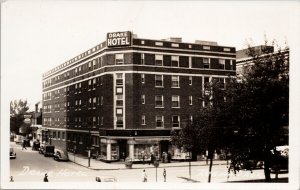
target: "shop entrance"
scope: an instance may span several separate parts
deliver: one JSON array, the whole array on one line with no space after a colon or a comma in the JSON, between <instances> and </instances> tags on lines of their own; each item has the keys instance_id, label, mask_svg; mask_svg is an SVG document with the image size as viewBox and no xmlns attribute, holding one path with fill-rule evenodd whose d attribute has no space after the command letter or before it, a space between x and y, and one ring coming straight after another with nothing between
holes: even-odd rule
<instances>
[{"instance_id":1,"label":"shop entrance","mask_svg":"<svg viewBox=\"0 0 300 190\"><path fill-rule=\"evenodd\" d=\"M167 140L163 140L161 141L160 142L160 147L161 147L160 151L161 149L160 153L162 156L163 152L168 153L169 149L169 141Z\"/></svg>"},{"instance_id":2,"label":"shop entrance","mask_svg":"<svg viewBox=\"0 0 300 190\"><path fill-rule=\"evenodd\" d=\"M127 140L125 139L120 139L119 141L118 139L119 149L119 154L120 160L126 160L124 159L128 156L127 149L128 149L127 146Z\"/></svg>"}]
</instances>

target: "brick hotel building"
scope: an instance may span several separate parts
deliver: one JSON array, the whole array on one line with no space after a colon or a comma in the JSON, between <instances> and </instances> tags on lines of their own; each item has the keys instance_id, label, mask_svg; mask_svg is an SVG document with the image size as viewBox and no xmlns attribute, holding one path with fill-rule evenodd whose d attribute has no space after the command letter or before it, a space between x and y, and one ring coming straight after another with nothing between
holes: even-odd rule
<instances>
[{"instance_id":1,"label":"brick hotel building","mask_svg":"<svg viewBox=\"0 0 300 190\"><path fill-rule=\"evenodd\" d=\"M87 156L87 149L91 150L93 154L98 154L103 161L115 161L126 156L139 161L144 154L147 160L152 152L159 157L165 152L170 152L173 159L185 159L185 152L172 146L170 142L170 132L174 129L179 129L193 119L193 115L200 107L206 105L200 99L204 84L215 78L224 82L227 76L236 76L235 67L236 51L234 47L218 46L216 42L198 41L194 43L182 43L180 38L171 38L167 40L160 40L140 39L128 32L121 32L117 33L109 33L105 41L43 74L43 125L47 130L43 132L46 140L58 149L73 152Z\"/></svg>"}]
</instances>

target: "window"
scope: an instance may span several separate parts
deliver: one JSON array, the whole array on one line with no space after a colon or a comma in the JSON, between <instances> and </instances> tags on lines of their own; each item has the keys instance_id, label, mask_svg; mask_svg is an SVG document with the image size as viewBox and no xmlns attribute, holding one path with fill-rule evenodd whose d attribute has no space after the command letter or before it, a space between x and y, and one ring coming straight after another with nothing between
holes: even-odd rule
<instances>
[{"instance_id":1,"label":"window","mask_svg":"<svg viewBox=\"0 0 300 190\"><path fill-rule=\"evenodd\" d=\"M223 51L228 52L230 52L230 48L224 48Z\"/></svg>"},{"instance_id":2,"label":"window","mask_svg":"<svg viewBox=\"0 0 300 190\"><path fill-rule=\"evenodd\" d=\"M203 58L204 69L205 68L210 68L209 65L209 58Z\"/></svg>"},{"instance_id":3,"label":"window","mask_svg":"<svg viewBox=\"0 0 300 190\"><path fill-rule=\"evenodd\" d=\"M158 46L163 46L163 42L155 42L155 45Z\"/></svg>"},{"instance_id":4,"label":"window","mask_svg":"<svg viewBox=\"0 0 300 190\"><path fill-rule=\"evenodd\" d=\"M162 116L156 116L156 127L164 127L164 117Z\"/></svg>"},{"instance_id":5,"label":"window","mask_svg":"<svg viewBox=\"0 0 300 190\"><path fill-rule=\"evenodd\" d=\"M230 70L233 70L233 60L230 60Z\"/></svg>"},{"instance_id":6,"label":"window","mask_svg":"<svg viewBox=\"0 0 300 190\"><path fill-rule=\"evenodd\" d=\"M60 132L57 132L57 138L60 139Z\"/></svg>"},{"instance_id":7,"label":"window","mask_svg":"<svg viewBox=\"0 0 300 190\"><path fill-rule=\"evenodd\" d=\"M192 96L189 96L189 105L192 105L193 103Z\"/></svg>"},{"instance_id":8,"label":"window","mask_svg":"<svg viewBox=\"0 0 300 190\"><path fill-rule=\"evenodd\" d=\"M172 42L171 47L179 47L179 44L173 43Z\"/></svg>"},{"instance_id":9,"label":"window","mask_svg":"<svg viewBox=\"0 0 300 190\"><path fill-rule=\"evenodd\" d=\"M116 76L116 85L123 85L123 73L117 73Z\"/></svg>"},{"instance_id":10,"label":"window","mask_svg":"<svg viewBox=\"0 0 300 190\"><path fill-rule=\"evenodd\" d=\"M223 88L224 90L225 86L225 78L213 78L214 82L219 83L217 84L221 87L219 88Z\"/></svg>"},{"instance_id":11,"label":"window","mask_svg":"<svg viewBox=\"0 0 300 190\"><path fill-rule=\"evenodd\" d=\"M123 95L117 95L116 98L117 96L116 100L117 98L116 102L116 106L123 106Z\"/></svg>"},{"instance_id":12,"label":"window","mask_svg":"<svg viewBox=\"0 0 300 190\"><path fill-rule=\"evenodd\" d=\"M155 65L158 66L162 66L163 64L163 55L155 55Z\"/></svg>"},{"instance_id":13,"label":"window","mask_svg":"<svg viewBox=\"0 0 300 190\"><path fill-rule=\"evenodd\" d=\"M100 85L103 85L103 76L101 76L100 79Z\"/></svg>"},{"instance_id":14,"label":"window","mask_svg":"<svg viewBox=\"0 0 300 190\"><path fill-rule=\"evenodd\" d=\"M190 115L190 123L193 123L193 117L194 116Z\"/></svg>"},{"instance_id":15,"label":"window","mask_svg":"<svg viewBox=\"0 0 300 190\"><path fill-rule=\"evenodd\" d=\"M53 131L52 138L56 139L54 138L56 138L56 133L57 132Z\"/></svg>"},{"instance_id":16,"label":"window","mask_svg":"<svg viewBox=\"0 0 300 190\"><path fill-rule=\"evenodd\" d=\"M142 125L146 125L145 116L146 115L142 115L141 120L142 122L141 123Z\"/></svg>"},{"instance_id":17,"label":"window","mask_svg":"<svg viewBox=\"0 0 300 190\"><path fill-rule=\"evenodd\" d=\"M144 84L145 82L145 74L141 74L141 83Z\"/></svg>"},{"instance_id":18,"label":"window","mask_svg":"<svg viewBox=\"0 0 300 190\"><path fill-rule=\"evenodd\" d=\"M104 121L104 117L101 117L101 124L102 126L104 122L102 121Z\"/></svg>"},{"instance_id":19,"label":"window","mask_svg":"<svg viewBox=\"0 0 300 190\"><path fill-rule=\"evenodd\" d=\"M119 94L123 94L123 88L121 87L117 87L116 89L116 93Z\"/></svg>"},{"instance_id":20,"label":"window","mask_svg":"<svg viewBox=\"0 0 300 190\"><path fill-rule=\"evenodd\" d=\"M144 104L145 104L145 95L141 95L141 103Z\"/></svg>"},{"instance_id":21,"label":"window","mask_svg":"<svg viewBox=\"0 0 300 190\"><path fill-rule=\"evenodd\" d=\"M219 69L225 69L225 59L219 59Z\"/></svg>"},{"instance_id":22,"label":"window","mask_svg":"<svg viewBox=\"0 0 300 190\"><path fill-rule=\"evenodd\" d=\"M155 87L163 87L163 75L155 75Z\"/></svg>"},{"instance_id":23,"label":"window","mask_svg":"<svg viewBox=\"0 0 300 190\"><path fill-rule=\"evenodd\" d=\"M62 132L62 139L65 140L65 132Z\"/></svg>"},{"instance_id":24,"label":"window","mask_svg":"<svg viewBox=\"0 0 300 190\"><path fill-rule=\"evenodd\" d=\"M116 110L116 114L119 115L123 115L123 109L121 108L117 108Z\"/></svg>"},{"instance_id":25,"label":"window","mask_svg":"<svg viewBox=\"0 0 300 190\"><path fill-rule=\"evenodd\" d=\"M174 115L176 116L172 116L172 127L180 127L180 116Z\"/></svg>"},{"instance_id":26,"label":"window","mask_svg":"<svg viewBox=\"0 0 300 190\"><path fill-rule=\"evenodd\" d=\"M141 44L145 44L145 41L143 40L141 40Z\"/></svg>"},{"instance_id":27,"label":"window","mask_svg":"<svg viewBox=\"0 0 300 190\"><path fill-rule=\"evenodd\" d=\"M142 53L141 56L141 65L144 65L145 64L144 59L144 53Z\"/></svg>"},{"instance_id":28,"label":"window","mask_svg":"<svg viewBox=\"0 0 300 190\"><path fill-rule=\"evenodd\" d=\"M164 107L163 100L163 96L159 95L161 96L155 96L155 107Z\"/></svg>"},{"instance_id":29,"label":"window","mask_svg":"<svg viewBox=\"0 0 300 190\"><path fill-rule=\"evenodd\" d=\"M171 77L172 83L172 87L175 88L179 88L179 76L173 76Z\"/></svg>"},{"instance_id":30,"label":"window","mask_svg":"<svg viewBox=\"0 0 300 190\"><path fill-rule=\"evenodd\" d=\"M180 103L179 96L172 96L172 106L173 108L177 108L180 107Z\"/></svg>"},{"instance_id":31,"label":"window","mask_svg":"<svg viewBox=\"0 0 300 190\"><path fill-rule=\"evenodd\" d=\"M116 54L115 57L115 64L117 65L125 63L124 62L124 54Z\"/></svg>"},{"instance_id":32,"label":"window","mask_svg":"<svg viewBox=\"0 0 300 190\"><path fill-rule=\"evenodd\" d=\"M103 96L101 96L100 100L100 104L103 105Z\"/></svg>"},{"instance_id":33,"label":"window","mask_svg":"<svg viewBox=\"0 0 300 190\"><path fill-rule=\"evenodd\" d=\"M117 117L116 125L118 128L122 128L123 126L123 117Z\"/></svg>"},{"instance_id":34,"label":"window","mask_svg":"<svg viewBox=\"0 0 300 190\"><path fill-rule=\"evenodd\" d=\"M203 49L206 50L210 50L210 46L203 46Z\"/></svg>"},{"instance_id":35,"label":"window","mask_svg":"<svg viewBox=\"0 0 300 190\"><path fill-rule=\"evenodd\" d=\"M192 76L189 76L189 85L192 85L192 78L193 80Z\"/></svg>"},{"instance_id":36,"label":"window","mask_svg":"<svg viewBox=\"0 0 300 190\"><path fill-rule=\"evenodd\" d=\"M171 56L171 66L174 67L178 67L179 65L179 56Z\"/></svg>"}]
</instances>

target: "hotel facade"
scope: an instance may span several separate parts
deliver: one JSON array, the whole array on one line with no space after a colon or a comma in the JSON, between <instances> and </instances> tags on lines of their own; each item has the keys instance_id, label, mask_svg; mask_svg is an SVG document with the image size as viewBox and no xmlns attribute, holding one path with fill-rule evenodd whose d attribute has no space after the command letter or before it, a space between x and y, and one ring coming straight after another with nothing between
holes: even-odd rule
<instances>
[{"instance_id":1,"label":"hotel facade","mask_svg":"<svg viewBox=\"0 0 300 190\"><path fill-rule=\"evenodd\" d=\"M170 134L172 130L179 130L193 120L193 116L205 103L200 99L205 83L217 79L226 83L226 77L236 75L235 67L236 51L234 47L220 46L215 42L199 41L192 43L182 43L180 38L172 38L165 40L154 40L138 38L130 32L122 32L108 33L105 41L43 74L43 125L47 130L43 132L47 142L53 145L57 149L87 156L90 149L93 155L98 155L104 161L116 161L125 157L130 157L136 161L141 160L143 155L149 160L151 153L160 158L164 152L169 152L174 160L186 159L186 153L170 144Z\"/></svg>"}]
</instances>

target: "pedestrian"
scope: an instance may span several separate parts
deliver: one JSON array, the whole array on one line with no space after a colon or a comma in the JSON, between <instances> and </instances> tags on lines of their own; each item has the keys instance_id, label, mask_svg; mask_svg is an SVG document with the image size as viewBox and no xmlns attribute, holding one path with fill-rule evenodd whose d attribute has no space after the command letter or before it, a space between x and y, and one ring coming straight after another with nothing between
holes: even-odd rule
<instances>
[{"instance_id":1,"label":"pedestrian","mask_svg":"<svg viewBox=\"0 0 300 190\"><path fill-rule=\"evenodd\" d=\"M166 171L165 167L163 172L164 182L166 182Z\"/></svg>"},{"instance_id":2,"label":"pedestrian","mask_svg":"<svg viewBox=\"0 0 300 190\"><path fill-rule=\"evenodd\" d=\"M10 182L14 182L13 176L10 176Z\"/></svg>"},{"instance_id":3,"label":"pedestrian","mask_svg":"<svg viewBox=\"0 0 300 190\"><path fill-rule=\"evenodd\" d=\"M171 155L169 151L167 155L168 164L169 162L170 164L171 159Z\"/></svg>"},{"instance_id":4,"label":"pedestrian","mask_svg":"<svg viewBox=\"0 0 300 190\"><path fill-rule=\"evenodd\" d=\"M152 152L151 156L151 160L150 158L151 164L153 164L155 160L155 157ZM149 164L150 166L150 163Z\"/></svg>"},{"instance_id":5,"label":"pedestrian","mask_svg":"<svg viewBox=\"0 0 300 190\"><path fill-rule=\"evenodd\" d=\"M46 172L44 179L44 182L50 182L48 180L48 176Z\"/></svg>"},{"instance_id":6,"label":"pedestrian","mask_svg":"<svg viewBox=\"0 0 300 190\"><path fill-rule=\"evenodd\" d=\"M142 182L147 182L147 176L145 170L145 168L142 173Z\"/></svg>"},{"instance_id":7,"label":"pedestrian","mask_svg":"<svg viewBox=\"0 0 300 190\"><path fill-rule=\"evenodd\" d=\"M22 146L22 151L23 149L27 150L25 141L24 139Z\"/></svg>"}]
</instances>

